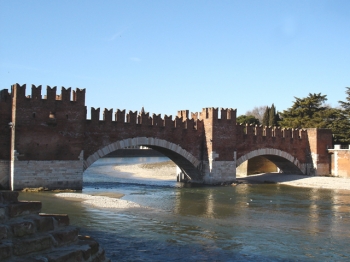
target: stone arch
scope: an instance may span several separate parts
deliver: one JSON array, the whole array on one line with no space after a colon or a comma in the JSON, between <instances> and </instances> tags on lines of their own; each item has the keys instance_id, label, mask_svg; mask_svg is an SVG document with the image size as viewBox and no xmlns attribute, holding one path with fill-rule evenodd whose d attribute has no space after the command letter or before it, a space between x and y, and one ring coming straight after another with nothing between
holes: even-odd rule
<instances>
[{"instance_id":1,"label":"stone arch","mask_svg":"<svg viewBox=\"0 0 350 262\"><path fill-rule=\"evenodd\" d=\"M240 165L245 161L258 156L262 156L266 158L272 162L284 173L291 173L304 174L303 170L304 168L297 158L286 152L278 149L266 148L262 148L264 149L259 149L251 151L248 153L240 157L236 162L236 168Z\"/></svg>"},{"instance_id":2,"label":"stone arch","mask_svg":"<svg viewBox=\"0 0 350 262\"><path fill-rule=\"evenodd\" d=\"M134 146L146 146L160 152L161 153L169 158L187 175L194 181L199 182L202 180L201 171L201 161L200 161L190 153L178 145L165 140L151 137L137 137L133 138L130 138L117 141L108 145L97 151L93 154L88 157L84 162L84 171L93 163L104 156L119 149L122 149Z\"/></svg>"}]
</instances>

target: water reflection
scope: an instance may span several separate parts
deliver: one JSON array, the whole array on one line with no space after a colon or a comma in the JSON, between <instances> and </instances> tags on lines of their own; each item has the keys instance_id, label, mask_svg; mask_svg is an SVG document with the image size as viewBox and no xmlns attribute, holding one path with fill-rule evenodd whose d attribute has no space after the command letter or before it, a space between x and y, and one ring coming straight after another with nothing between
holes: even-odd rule
<instances>
[{"instance_id":1,"label":"water reflection","mask_svg":"<svg viewBox=\"0 0 350 262\"><path fill-rule=\"evenodd\" d=\"M43 201L43 212L68 213L72 224L80 226L84 233L93 235L106 250L107 256L114 261L146 260L161 261L172 259L176 261L184 260L193 261L228 261L232 260L245 261L345 261L350 259L350 252L348 231L350 227L350 192L346 191L319 189L301 188L272 184L227 186L228 187L191 186L178 184L175 180L158 183L143 181L124 181L119 179L117 174L110 175L111 169L116 163L114 159L110 160L103 159L103 163L98 163L85 175L84 192L120 192L125 194L125 199L150 208L145 209L103 210L88 206L81 202L73 202L54 197L52 193L21 193L21 199Z\"/></svg>"}]
</instances>

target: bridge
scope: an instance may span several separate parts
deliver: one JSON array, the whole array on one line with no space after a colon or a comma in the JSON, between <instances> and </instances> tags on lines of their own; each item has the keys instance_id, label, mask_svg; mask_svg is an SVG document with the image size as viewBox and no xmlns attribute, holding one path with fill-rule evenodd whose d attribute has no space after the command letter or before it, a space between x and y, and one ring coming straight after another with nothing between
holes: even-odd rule
<instances>
[{"instance_id":1,"label":"bridge","mask_svg":"<svg viewBox=\"0 0 350 262\"><path fill-rule=\"evenodd\" d=\"M11 85L11 91L4 89L0 91L0 186L5 189L17 190L28 187L46 187L50 189L82 189L83 171L100 158L116 150L136 146L146 146L160 152L171 159L178 167L180 171L194 183L215 184L233 182L236 177L236 168L246 161L262 156L276 165L282 173L297 173L309 175L328 175L330 171L330 158L327 149L332 147L332 133L326 129L307 129L303 130L244 125L236 124L236 109L203 108L201 112L189 114L188 110L179 110L175 118L153 114L120 110L104 109L102 119L100 119L100 109L91 108L91 119L87 119L87 110L85 104L85 89L61 88L61 94L57 95L57 88L47 86L46 95L42 97L42 86L32 86L30 95L26 97L26 85Z\"/></svg>"}]
</instances>

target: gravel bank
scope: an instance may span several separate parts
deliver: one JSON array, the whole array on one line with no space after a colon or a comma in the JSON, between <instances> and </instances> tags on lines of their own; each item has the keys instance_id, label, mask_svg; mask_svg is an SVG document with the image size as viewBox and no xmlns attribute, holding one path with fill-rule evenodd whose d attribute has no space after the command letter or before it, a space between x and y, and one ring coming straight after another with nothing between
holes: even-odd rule
<instances>
[{"instance_id":1,"label":"gravel bank","mask_svg":"<svg viewBox=\"0 0 350 262\"><path fill-rule=\"evenodd\" d=\"M350 179L334 177L314 176L306 176L293 174L273 173L267 173L265 174L251 175L247 177L237 177L238 181L246 183L277 183L287 185L300 187L319 188L331 189L350 190Z\"/></svg>"},{"instance_id":2,"label":"gravel bank","mask_svg":"<svg viewBox=\"0 0 350 262\"><path fill-rule=\"evenodd\" d=\"M78 193L60 193L55 196L60 197L67 198L73 200L79 200L86 204L102 208L117 208L115 209L130 208L141 207L141 206L133 202L120 199L116 198L112 198L107 196L95 196L86 194Z\"/></svg>"}]
</instances>

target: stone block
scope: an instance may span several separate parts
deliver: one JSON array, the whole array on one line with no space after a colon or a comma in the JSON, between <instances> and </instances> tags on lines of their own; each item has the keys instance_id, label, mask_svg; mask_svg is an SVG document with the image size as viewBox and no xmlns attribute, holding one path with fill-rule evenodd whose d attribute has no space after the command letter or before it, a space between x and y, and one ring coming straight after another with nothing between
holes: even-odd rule
<instances>
[{"instance_id":1,"label":"stone block","mask_svg":"<svg viewBox=\"0 0 350 262\"><path fill-rule=\"evenodd\" d=\"M29 256L24 257L16 258L10 261L17 262L47 262L47 258L44 257L39 255L40 256L27 257Z\"/></svg>"},{"instance_id":2,"label":"stone block","mask_svg":"<svg viewBox=\"0 0 350 262\"><path fill-rule=\"evenodd\" d=\"M48 214L40 213L40 216L43 218L52 218L56 221L58 226L69 226L69 216L66 214Z\"/></svg>"},{"instance_id":3,"label":"stone block","mask_svg":"<svg viewBox=\"0 0 350 262\"><path fill-rule=\"evenodd\" d=\"M10 243L0 243L0 261L2 261L7 258L9 258L12 254L12 244Z\"/></svg>"},{"instance_id":4,"label":"stone block","mask_svg":"<svg viewBox=\"0 0 350 262\"><path fill-rule=\"evenodd\" d=\"M7 226L3 225L0 225L0 242L2 239L6 239L8 236L8 232L9 234Z\"/></svg>"},{"instance_id":5,"label":"stone block","mask_svg":"<svg viewBox=\"0 0 350 262\"><path fill-rule=\"evenodd\" d=\"M9 215L11 218L23 215L32 214L38 214L41 210L42 205L41 202L33 201L27 201L29 202L24 201L20 201L20 202L13 204L9 205Z\"/></svg>"},{"instance_id":6,"label":"stone block","mask_svg":"<svg viewBox=\"0 0 350 262\"><path fill-rule=\"evenodd\" d=\"M80 241L79 242L80 245L88 245L89 247L89 252L92 255L96 254L99 250L99 243L92 238L88 236L83 236L79 235L79 237L78 237Z\"/></svg>"},{"instance_id":7,"label":"stone block","mask_svg":"<svg viewBox=\"0 0 350 262\"><path fill-rule=\"evenodd\" d=\"M0 203L5 203L3 204L9 203L13 203L18 202L18 197L19 193L18 192L8 191L0 191Z\"/></svg>"},{"instance_id":8,"label":"stone block","mask_svg":"<svg viewBox=\"0 0 350 262\"><path fill-rule=\"evenodd\" d=\"M52 247L52 240L50 235L40 235L42 236L37 236L28 238L14 239L13 244L13 254L17 256L19 256L48 249Z\"/></svg>"},{"instance_id":9,"label":"stone block","mask_svg":"<svg viewBox=\"0 0 350 262\"><path fill-rule=\"evenodd\" d=\"M7 208L3 206L1 207L0 208L0 221L6 220L6 212Z\"/></svg>"},{"instance_id":10,"label":"stone block","mask_svg":"<svg viewBox=\"0 0 350 262\"><path fill-rule=\"evenodd\" d=\"M55 231L51 233L52 236L55 240L57 245L60 246L76 241L78 238L78 229L74 227L67 227L63 229Z\"/></svg>"},{"instance_id":11,"label":"stone block","mask_svg":"<svg viewBox=\"0 0 350 262\"><path fill-rule=\"evenodd\" d=\"M12 224L11 223L11 228L14 236L17 237L22 237L22 236L34 234L36 231L36 226L34 222L32 221L24 221Z\"/></svg>"},{"instance_id":12,"label":"stone block","mask_svg":"<svg viewBox=\"0 0 350 262\"><path fill-rule=\"evenodd\" d=\"M67 262L84 261L83 258L83 254L82 250L79 250L73 247L69 247L62 249L51 252L46 256L50 262Z\"/></svg>"},{"instance_id":13,"label":"stone block","mask_svg":"<svg viewBox=\"0 0 350 262\"><path fill-rule=\"evenodd\" d=\"M40 216L32 220L34 220L35 221L38 233L39 232L45 232L49 231L54 230L54 219L52 217L48 216L41 216L40 214Z\"/></svg>"}]
</instances>

